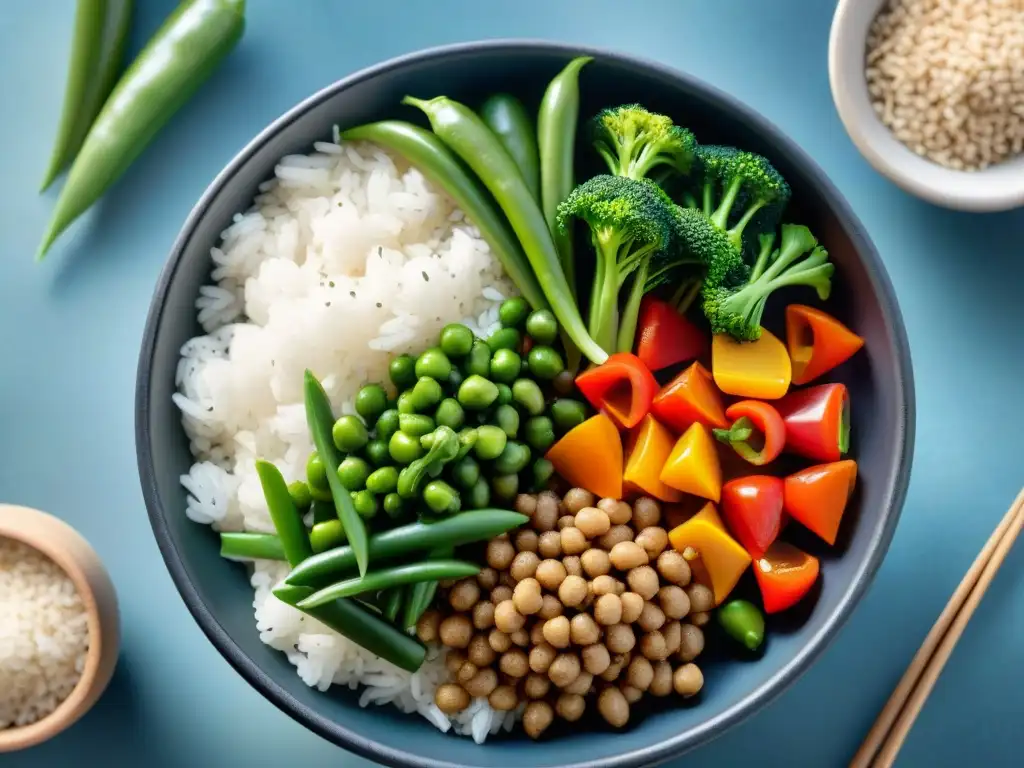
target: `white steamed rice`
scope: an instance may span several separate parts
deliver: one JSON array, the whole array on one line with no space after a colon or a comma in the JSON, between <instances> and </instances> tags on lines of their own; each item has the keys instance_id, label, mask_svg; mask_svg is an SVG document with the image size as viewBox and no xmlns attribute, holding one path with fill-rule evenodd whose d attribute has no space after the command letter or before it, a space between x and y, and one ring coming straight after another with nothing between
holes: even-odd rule
<instances>
[{"instance_id":1,"label":"white steamed rice","mask_svg":"<svg viewBox=\"0 0 1024 768\"><path fill-rule=\"evenodd\" d=\"M181 480L189 495L185 515L218 531L274 531L253 464L257 456L274 462L289 482L304 478L306 460L313 449L301 400L304 368L319 375L337 413L353 413L353 396L365 382L386 381L389 359L403 352L417 353L434 343L444 324L462 321L482 337L496 329L498 305L513 289L479 233L419 172L373 145L316 142L312 155L284 157L275 169L275 179L263 184L251 210L236 217L213 252L213 284L201 288L197 316L206 334L189 340L182 348L174 395L196 462ZM391 703L406 712L418 712L438 728L484 740L489 734L511 729L520 713L494 712L483 698L451 718L434 705L434 691L447 674L438 650L433 648L421 669L410 675L276 599L270 592L288 570L283 564L259 561L251 573L256 625L263 642L285 653L306 685L323 690L334 684L362 688L359 705Z\"/></svg>"}]
</instances>

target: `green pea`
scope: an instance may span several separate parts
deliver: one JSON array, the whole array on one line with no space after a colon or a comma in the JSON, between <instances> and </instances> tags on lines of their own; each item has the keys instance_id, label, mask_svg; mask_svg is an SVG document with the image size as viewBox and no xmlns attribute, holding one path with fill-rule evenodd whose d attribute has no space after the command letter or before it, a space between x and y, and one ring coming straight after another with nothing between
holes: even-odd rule
<instances>
[{"instance_id":1,"label":"green pea","mask_svg":"<svg viewBox=\"0 0 1024 768\"><path fill-rule=\"evenodd\" d=\"M332 435L333 441L338 450L348 454L362 449L367 443L369 438L368 433L361 419L354 415L346 415L339 418L335 423L332 429Z\"/></svg>"},{"instance_id":2,"label":"green pea","mask_svg":"<svg viewBox=\"0 0 1024 768\"><path fill-rule=\"evenodd\" d=\"M464 500L466 508L471 509L483 509L490 506L491 491L490 485L482 476L464 496Z\"/></svg>"},{"instance_id":3,"label":"green pea","mask_svg":"<svg viewBox=\"0 0 1024 768\"><path fill-rule=\"evenodd\" d=\"M399 494L395 492L390 492L385 497L383 501L383 507L386 514L392 519L399 518L404 512L404 502Z\"/></svg>"},{"instance_id":4,"label":"green pea","mask_svg":"<svg viewBox=\"0 0 1024 768\"><path fill-rule=\"evenodd\" d=\"M422 495L423 500L433 512L453 514L459 511L461 502L458 492L447 483L442 480L433 480L424 487Z\"/></svg>"},{"instance_id":5,"label":"green pea","mask_svg":"<svg viewBox=\"0 0 1024 768\"><path fill-rule=\"evenodd\" d=\"M338 511L332 499L326 500L315 499L310 507L314 525L324 522L339 519Z\"/></svg>"},{"instance_id":6,"label":"green pea","mask_svg":"<svg viewBox=\"0 0 1024 768\"><path fill-rule=\"evenodd\" d=\"M406 465L419 458L423 455L423 450L418 439L410 436L399 430L393 434L388 443L389 452L393 460L400 465Z\"/></svg>"},{"instance_id":7,"label":"green pea","mask_svg":"<svg viewBox=\"0 0 1024 768\"><path fill-rule=\"evenodd\" d=\"M549 310L544 309L532 312L526 320L526 332L538 345L551 345L558 336L558 323L553 313Z\"/></svg>"},{"instance_id":8,"label":"green pea","mask_svg":"<svg viewBox=\"0 0 1024 768\"><path fill-rule=\"evenodd\" d=\"M350 491L358 491L365 487L366 482L371 470L369 464L364 459L350 455L345 458L338 467L337 473L339 478L346 489Z\"/></svg>"},{"instance_id":9,"label":"green pea","mask_svg":"<svg viewBox=\"0 0 1024 768\"><path fill-rule=\"evenodd\" d=\"M475 445L478 438L478 429L466 427L459 431L459 441L460 447L457 455L456 460L464 458Z\"/></svg>"},{"instance_id":10,"label":"green pea","mask_svg":"<svg viewBox=\"0 0 1024 768\"><path fill-rule=\"evenodd\" d=\"M499 406L512 403L513 401L511 388L508 384L502 383L497 383L498 392L498 396L495 401L495 404Z\"/></svg>"},{"instance_id":11,"label":"green pea","mask_svg":"<svg viewBox=\"0 0 1024 768\"><path fill-rule=\"evenodd\" d=\"M336 519L314 524L309 534L310 545L314 555L343 545L347 539L340 519Z\"/></svg>"},{"instance_id":12,"label":"green pea","mask_svg":"<svg viewBox=\"0 0 1024 768\"><path fill-rule=\"evenodd\" d=\"M461 358L469 354L475 337L468 327L462 324L449 324L444 327L440 335L440 349L449 357Z\"/></svg>"},{"instance_id":13,"label":"green pea","mask_svg":"<svg viewBox=\"0 0 1024 768\"><path fill-rule=\"evenodd\" d=\"M371 464L376 467L380 467L385 466L391 463L391 458L388 449L388 445L386 439L373 439L368 442L364 450L366 457Z\"/></svg>"},{"instance_id":14,"label":"green pea","mask_svg":"<svg viewBox=\"0 0 1024 768\"><path fill-rule=\"evenodd\" d=\"M444 385L444 388L447 394L455 395L464 379L463 373L457 368L453 367L449 376Z\"/></svg>"},{"instance_id":15,"label":"green pea","mask_svg":"<svg viewBox=\"0 0 1024 768\"><path fill-rule=\"evenodd\" d=\"M400 430L407 435L414 437L420 437L432 432L436 427L434 421L431 417L421 414L400 414Z\"/></svg>"},{"instance_id":16,"label":"green pea","mask_svg":"<svg viewBox=\"0 0 1024 768\"><path fill-rule=\"evenodd\" d=\"M392 359L389 364L389 375L395 386L401 390L414 384L417 377L415 371L416 361L414 357L408 354L404 354Z\"/></svg>"},{"instance_id":17,"label":"green pea","mask_svg":"<svg viewBox=\"0 0 1024 768\"><path fill-rule=\"evenodd\" d=\"M733 599L721 606L717 612L719 623L730 637L743 645L749 650L754 651L758 649L764 641L765 631L765 622L763 614L753 603L740 599Z\"/></svg>"},{"instance_id":18,"label":"green pea","mask_svg":"<svg viewBox=\"0 0 1024 768\"><path fill-rule=\"evenodd\" d=\"M306 470L307 482L313 499L321 499L330 500L332 497L326 474L326 470L318 454L314 451L307 460Z\"/></svg>"},{"instance_id":19,"label":"green pea","mask_svg":"<svg viewBox=\"0 0 1024 768\"><path fill-rule=\"evenodd\" d=\"M463 407L473 410L483 410L490 406L498 396L498 391L495 384L481 376L474 374L465 379L459 389L458 400Z\"/></svg>"},{"instance_id":20,"label":"green pea","mask_svg":"<svg viewBox=\"0 0 1024 768\"><path fill-rule=\"evenodd\" d=\"M498 313L499 320L504 327L516 328L523 324L530 310L528 303L521 297L513 297L505 300L500 306Z\"/></svg>"},{"instance_id":21,"label":"green pea","mask_svg":"<svg viewBox=\"0 0 1024 768\"><path fill-rule=\"evenodd\" d=\"M375 470L367 477L365 485L367 490L378 495L384 495L393 492L397 488L398 470L392 466L387 466Z\"/></svg>"},{"instance_id":22,"label":"green pea","mask_svg":"<svg viewBox=\"0 0 1024 768\"><path fill-rule=\"evenodd\" d=\"M294 504L300 511L304 511L310 508L313 499L310 487L305 481L295 481L288 484L288 488L289 494Z\"/></svg>"},{"instance_id":23,"label":"green pea","mask_svg":"<svg viewBox=\"0 0 1024 768\"><path fill-rule=\"evenodd\" d=\"M430 409L440 402L444 395L443 390L439 382L431 378L424 377L419 379L412 390L413 403L416 407L417 411L426 411Z\"/></svg>"},{"instance_id":24,"label":"green pea","mask_svg":"<svg viewBox=\"0 0 1024 768\"><path fill-rule=\"evenodd\" d=\"M483 425L477 428L477 439L473 450L479 459L487 461L496 459L504 450L507 440L506 434L498 427L491 425Z\"/></svg>"},{"instance_id":25,"label":"green pea","mask_svg":"<svg viewBox=\"0 0 1024 768\"><path fill-rule=\"evenodd\" d=\"M514 440L508 440L502 452L494 461L494 470L503 475L516 474L527 467L531 458L531 451L526 445Z\"/></svg>"},{"instance_id":26,"label":"green pea","mask_svg":"<svg viewBox=\"0 0 1024 768\"><path fill-rule=\"evenodd\" d=\"M377 505L377 498L373 493L367 490L361 490L351 494L352 502L358 515L364 519L370 519L375 516L378 510Z\"/></svg>"},{"instance_id":27,"label":"green pea","mask_svg":"<svg viewBox=\"0 0 1024 768\"><path fill-rule=\"evenodd\" d=\"M550 415L557 434L562 435L585 421L587 417L586 406L580 401L567 398L558 398L550 405Z\"/></svg>"},{"instance_id":28,"label":"green pea","mask_svg":"<svg viewBox=\"0 0 1024 768\"><path fill-rule=\"evenodd\" d=\"M544 410L544 396L538 384L534 380L520 378L515 381L512 386L513 400L531 416L540 415Z\"/></svg>"},{"instance_id":29,"label":"green pea","mask_svg":"<svg viewBox=\"0 0 1024 768\"><path fill-rule=\"evenodd\" d=\"M480 465L472 456L465 456L452 464L449 471L451 479L456 485L465 490L471 490L481 475Z\"/></svg>"},{"instance_id":30,"label":"green pea","mask_svg":"<svg viewBox=\"0 0 1024 768\"><path fill-rule=\"evenodd\" d=\"M534 462L531 468L531 474L534 489L538 491L544 490L554 473L554 467L552 463L545 458L537 458Z\"/></svg>"},{"instance_id":31,"label":"green pea","mask_svg":"<svg viewBox=\"0 0 1024 768\"><path fill-rule=\"evenodd\" d=\"M544 453L554 444L556 437L552 420L546 416L533 416L525 422L523 433L523 439L536 453Z\"/></svg>"},{"instance_id":32,"label":"green pea","mask_svg":"<svg viewBox=\"0 0 1024 768\"><path fill-rule=\"evenodd\" d=\"M424 449L429 450L433 445L436 439L436 433L432 431L419 437L420 444Z\"/></svg>"},{"instance_id":33,"label":"green pea","mask_svg":"<svg viewBox=\"0 0 1024 768\"><path fill-rule=\"evenodd\" d=\"M520 422L519 412L511 405L500 405L495 411L493 422L505 433L508 438L515 438L518 433Z\"/></svg>"},{"instance_id":34,"label":"green pea","mask_svg":"<svg viewBox=\"0 0 1024 768\"><path fill-rule=\"evenodd\" d=\"M397 409L393 408L389 408L382 413L377 419L375 427L375 437L381 440L387 441L399 428L399 419L400 415Z\"/></svg>"},{"instance_id":35,"label":"green pea","mask_svg":"<svg viewBox=\"0 0 1024 768\"><path fill-rule=\"evenodd\" d=\"M562 396L567 395L572 393L575 387L574 375L569 370L563 370L552 379L552 386L556 394Z\"/></svg>"},{"instance_id":36,"label":"green pea","mask_svg":"<svg viewBox=\"0 0 1024 768\"><path fill-rule=\"evenodd\" d=\"M497 475L491 479L491 487L494 495L503 500L507 501L513 499L518 492L519 482L518 475L515 474Z\"/></svg>"},{"instance_id":37,"label":"green pea","mask_svg":"<svg viewBox=\"0 0 1024 768\"><path fill-rule=\"evenodd\" d=\"M522 361L519 355L514 351L510 349L500 349L494 352L491 362L491 377L494 381L507 384L511 384L519 375L522 365Z\"/></svg>"},{"instance_id":38,"label":"green pea","mask_svg":"<svg viewBox=\"0 0 1024 768\"><path fill-rule=\"evenodd\" d=\"M516 350L520 347L521 335L519 331L513 328L501 328L488 338L487 343L492 353L500 349L505 349Z\"/></svg>"},{"instance_id":39,"label":"green pea","mask_svg":"<svg viewBox=\"0 0 1024 768\"><path fill-rule=\"evenodd\" d=\"M452 368L450 360L440 348L430 348L422 353L416 361L415 366L415 373L418 378L428 377L437 380L446 380Z\"/></svg>"},{"instance_id":40,"label":"green pea","mask_svg":"<svg viewBox=\"0 0 1024 768\"><path fill-rule=\"evenodd\" d=\"M396 405L397 412L400 414L407 413L415 413L417 410L411 388L401 393L398 397Z\"/></svg>"},{"instance_id":41,"label":"green pea","mask_svg":"<svg viewBox=\"0 0 1024 768\"><path fill-rule=\"evenodd\" d=\"M551 380L565 370L564 362L559 354L549 346L539 345L532 348L528 355L527 362L530 372L535 378L543 380Z\"/></svg>"},{"instance_id":42,"label":"green pea","mask_svg":"<svg viewBox=\"0 0 1024 768\"><path fill-rule=\"evenodd\" d=\"M490 374L490 364L492 352L487 343L481 340L475 340L469 355L463 363L463 372L466 376L477 375L487 378Z\"/></svg>"},{"instance_id":43,"label":"green pea","mask_svg":"<svg viewBox=\"0 0 1024 768\"><path fill-rule=\"evenodd\" d=\"M453 430L457 430L461 429L465 422L465 414L463 409L456 399L452 398L447 398L438 405L434 419L437 425L442 426L447 426Z\"/></svg>"},{"instance_id":44,"label":"green pea","mask_svg":"<svg viewBox=\"0 0 1024 768\"><path fill-rule=\"evenodd\" d=\"M369 384L360 389L355 398L355 410L364 419L367 424L374 422L387 408L387 393L380 384Z\"/></svg>"}]
</instances>

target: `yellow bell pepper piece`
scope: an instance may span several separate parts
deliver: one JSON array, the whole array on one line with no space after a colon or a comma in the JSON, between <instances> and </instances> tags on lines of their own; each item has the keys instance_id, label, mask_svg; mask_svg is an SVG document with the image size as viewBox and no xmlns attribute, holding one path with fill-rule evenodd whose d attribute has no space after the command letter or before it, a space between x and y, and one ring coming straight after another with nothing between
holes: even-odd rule
<instances>
[{"instance_id":1,"label":"yellow bell pepper piece","mask_svg":"<svg viewBox=\"0 0 1024 768\"><path fill-rule=\"evenodd\" d=\"M715 442L707 428L699 422L694 422L678 440L667 459L660 473L660 480L672 488L717 502L721 499L722 473Z\"/></svg>"},{"instance_id":2,"label":"yellow bell pepper piece","mask_svg":"<svg viewBox=\"0 0 1024 768\"><path fill-rule=\"evenodd\" d=\"M572 429L550 448L546 456L556 471L570 484L590 491L599 497L618 499L622 498L623 448L618 429L609 417L603 414L598 414Z\"/></svg>"},{"instance_id":3,"label":"yellow bell pepper piece","mask_svg":"<svg viewBox=\"0 0 1024 768\"><path fill-rule=\"evenodd\" d=\"M708 576L716 605L720 605L731 592L751 562L751 558L744 548L727 533L714 505L709 502L696 515L669 532L669 540L675 550L682 552L689 546L700 554L702 565Z\"/></svg>"},{"instance_id":4,"label":"yellow bell pepper piece","mask_svg":"<svg viewBox=\"0 0 1024 768\"><path fill-rule=\"evenodd\" d=\"M639 426L635 428L631 446L629 450L623 479L629 489L652 496L663 501L674 502L681 500L683 496L681 492L666 485L660 478L660 473L674 445L674 439L669 430L648 414Z\"/></svg>"},{"instance_id":5,"label":"yellow bell pepper piece","mask_svg":"<svg viewBox=\"0 0 1024 768\"><path fill-rule=\"evenodd\" d=\"M757 341L739 342L727 334L714 334L712 342L712 372L715 383L722 392L742 397L766 400L779 399L788 392L792 375L792 365L786 346L774 335L762 327L761 337Z\"/></svg>"}]
</instances>

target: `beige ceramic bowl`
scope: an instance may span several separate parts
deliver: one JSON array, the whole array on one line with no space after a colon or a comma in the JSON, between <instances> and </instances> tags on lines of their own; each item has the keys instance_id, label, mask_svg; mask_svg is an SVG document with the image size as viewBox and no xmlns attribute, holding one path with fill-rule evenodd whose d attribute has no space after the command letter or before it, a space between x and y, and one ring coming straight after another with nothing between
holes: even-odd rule
<instances>
[{"instance_id":1,"label":"beige ceramic bowl","mask_svg":"<svg viewBox=\"0 0 1024 768\"><path fill-rule=\"evenodd\" d=\"M88 711L104 691L114 671L119 651L119 618L116 594L112 583L96 552L79 533L62 521L46 513L20 506L0 505L0 536L20 541L37 549L58 564L68 574L82 598L88 614L89 647L82 676L68 697L51 713L41 720L26 726L0 730L0 753L16 751L48 740L68 727Z\"/></svg>"},{"instance_id":2,"label":"beige ceramic bowl","mask_svg":"<svg viewBox=\"0 0 1024 768\"><path fill-rule=\"evenodd\" d=\"M832 93L839 115L855 145L873 167L908 192L937 205L969 211L995 211L1024 206L1024 156L978 172L965 172L944 168L917 155L896 139L878 118L870 103L864 69L867 33L874 18L887 0L840 0L833 19L829 48L829 74Z\"/></svg>"}]
</instances>

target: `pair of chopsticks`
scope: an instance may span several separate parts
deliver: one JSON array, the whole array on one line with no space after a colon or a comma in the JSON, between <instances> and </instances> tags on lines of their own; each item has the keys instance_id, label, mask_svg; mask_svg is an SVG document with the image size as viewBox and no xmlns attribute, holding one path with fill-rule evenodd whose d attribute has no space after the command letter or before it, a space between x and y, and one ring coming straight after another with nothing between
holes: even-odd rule
<instances>
[{"instance_id":1,"label":"pair of chopsticks","mask_svg":"<svg viewBox=\"0 0 1024 768\"><path fill-rule=\"evenodd\" d=\"M1024 525L1024 491L1023 489L985 544L924 641L850 764L850 768L889 768L893 763L911 728L962 633Z\"/></svg>"}]
</instances>

